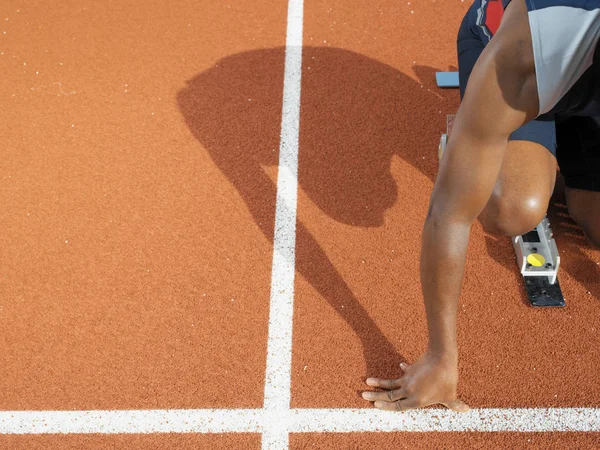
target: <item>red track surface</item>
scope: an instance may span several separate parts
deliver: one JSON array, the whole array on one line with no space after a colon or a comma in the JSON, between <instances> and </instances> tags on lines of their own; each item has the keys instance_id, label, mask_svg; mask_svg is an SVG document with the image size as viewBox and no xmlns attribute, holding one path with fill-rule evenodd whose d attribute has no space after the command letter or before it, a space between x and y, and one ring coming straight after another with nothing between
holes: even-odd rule
<instances>
[{"instance_id":1,"label":"red track surface","mask_svg":"<svg viewBox=\"0 0 600 450\"><path fill-rule=\"evenodd\" d=\"M4 104L1 126L5 156L0 163L0 239L1 403L1 410L193 408L261 408L263 396L287 10L285 2L215 2L63 1L53 4L9 1L0 6L0 97ZM425 347L425 323L418 277L418 256L421 228L437 167L437 145L447 115L457 110L458 92L436 89L434 73L455 64L455 32L468 5L459 1L305 1L292 396L292 407L321 408L369 407L359 395L365 376L396 377L399 361L413 361ZM485 235L478 224L474 227L460 308L461 398L474 407L599 407L600 289L600 253L589 248L581 232L568 217L559 192L549 214L563 262L559 276L568 307L556 311L529 308L509 240ZM290 448L598 448L598 434L399 434L292 435ZM258 435L212 436L185 435L114 436L0 436L4 448L260 448Z\"/></svg>"}]
</instances>

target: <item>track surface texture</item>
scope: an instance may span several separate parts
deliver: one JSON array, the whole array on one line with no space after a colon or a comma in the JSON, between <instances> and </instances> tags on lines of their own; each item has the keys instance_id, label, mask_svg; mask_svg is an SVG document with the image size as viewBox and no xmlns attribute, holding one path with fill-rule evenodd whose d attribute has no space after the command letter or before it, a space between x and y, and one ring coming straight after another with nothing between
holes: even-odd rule
<instances>
[{"instance_id":1,"label":"track surface texture","mask_svg":"<svg viewBox=\"0 0 600 450\"><path fill-rule=\"evenodd\" d=\"M459 309L460 398L477 409L583 408L592 425L570 431L503 428L502 432L459 426L419 429L406 424L384 433L385 424L337 432L324 418L315 432L309 409L346 412L373 408L359 396L367 376L400 377L399 362L413 362L425 349L426 325L419 280L420 233L437 170L437 147L447 115L457 112L458 90L441 90L435 86L435 71L456 69L455 34L469 4L460 0L365 1L303 0L280 1L192 2L122 0L49 2L7 0L0 5L0 127L4 156L0 161L0 362L0 425L0 447L13 449L228 448L269 449L458 448L600 448L600 251L593 250L567 212L560 182L548 210L562 260L559 279L568 306L562 309L534 309L529 306L510 240L485 234L478 222L473 228ZM46 432L26 418L21 429L10 412L113 411L196 410L200 427L185 422L150 423L148 416L113 429L90 424ZM279 294L293 302L293 314L283 332L291 347L291 355L273 353L274 306ZM221 411L249 410L239 424L229 417L221 429L212 419ZM285 389L271 378L269 356L284 369ZM284 148L297 152L297 174L280 160ZM285 174L298 183L290 198L277 185ZM278 236L293 239L289 253L277 260ZM275 436L278 407L286 429ZM275 221L292 211L292 228ZM279 273L291 284L278 293ZM298 124L297 141L285 137ZM290 407L301 419L288 418Z\"/></svg>"}]
</instances>

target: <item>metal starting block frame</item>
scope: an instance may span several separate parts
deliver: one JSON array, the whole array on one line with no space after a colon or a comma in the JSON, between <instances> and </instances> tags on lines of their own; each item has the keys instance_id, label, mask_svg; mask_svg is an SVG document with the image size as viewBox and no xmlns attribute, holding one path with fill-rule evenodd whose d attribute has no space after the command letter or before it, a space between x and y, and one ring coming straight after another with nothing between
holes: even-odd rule
<instances>
[{"instance_id":1,"label":"metal starting block frame","mask_svg":"<svg viewBox=\"0 0 600 450\"><path fill-rule=\"evenodd\" d=\"M535 229L524 235L511 238L516 254L521 273L523 275L528 296L532 306L546 307L551 306L565 306L565 301L557 277L560 261L560 256L554 239L549 220L546 216ZM546 261L544 265L537 267L528 263L527 258L530 254L538 254L543 256Z\"/></svg>"},{"instance_id":2,"label":"metal starting block frame","mask_svg":"<svg viewBox=\"0 0 600 450\"><path fill-rule=\"evenodd\" d=\"M510 238L516 253L518 266L522 275L529 300L533 307L560 307L565 306L565 300L558 281L557 275L560 264L560 256L553 235L549 220L546 216L533 230L523 235ZM442 134L438 150L438 156L440 160L447 145L455 115L448 115L446 122L446 133ZM532 254L541 255L546 262L542 265L537 267L527 262L527 257Z\"/></svg>"}]
</instances>

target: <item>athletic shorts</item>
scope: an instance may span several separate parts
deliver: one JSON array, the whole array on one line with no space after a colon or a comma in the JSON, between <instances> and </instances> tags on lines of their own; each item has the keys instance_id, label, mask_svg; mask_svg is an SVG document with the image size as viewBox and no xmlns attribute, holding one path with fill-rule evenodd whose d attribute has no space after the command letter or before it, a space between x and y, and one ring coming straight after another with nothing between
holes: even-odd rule
<instances>
[{"instance_id":1,"label":"athletic shorts","mask_svg":"<svg viewBox=\"0 0 600 450\"><path fill-rule=\"evenodd\" d=\"M557 159L558 165L568 187L585 190L600 192L600 117L592 117L578 116L564 117L557 115L553 119L543 120L539 118L526 124L511 134L509 140L523 140L537 143L548 149ZM476 1L466 14L459 29L457 40L460 92L461 100L471 72L479 56L485 47L484 40L476 26L478 1Z\"/></svg>"}]
</instances>

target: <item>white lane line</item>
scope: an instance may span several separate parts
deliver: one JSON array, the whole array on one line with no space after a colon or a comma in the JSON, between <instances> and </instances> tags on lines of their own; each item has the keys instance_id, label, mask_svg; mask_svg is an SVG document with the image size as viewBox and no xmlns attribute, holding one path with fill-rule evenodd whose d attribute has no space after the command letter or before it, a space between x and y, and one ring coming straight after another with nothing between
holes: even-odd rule
<instances>
[{"instance_id":1,"label":"white lane line","mask_svg":"<svg viewBox=\"0 0 600 450\"><path fill-rule=\"evenodd\" d=\"M287 449L289 444L287 425L290 406L291 386L292 333L295 265L296 225L298 178L298 152L302 53L303 0L289 0L288 9L281 127L273 255L266 371L265 378L264 407L271 417L263 433L262 448L272 450Z\"/></svg>"},{"instance_id":2,"label":"white lane line","mask_svg":"<svg viewBox=\"0 0 600 450\"><path fill-rule=\"evenodd\" d=\"M51 433L70 434L79 434L98 433L102 434L151 433L254 433L261 432L265 415L262 409L237 409L227 410L223 409L205 410L101 410L79 411L0 411L0 434L47 434Z\"/></svg>"},{"instance_id":3,"label":"white lane line","mask_svg":"<svg viewBox=\"0 0 600 450\"><path fill-rule=\"evenodd\" d=\"M436 409L407 411L402 413L381 411L374 409L302 409L292 410L289 431L295 433L318 432L454 432L463 431L486 432L498 431L509 432L529 432L600 431L600 409L594 408L530 408L510 409L473 409L467 413L456 413L451 411Z\"/></svg>"},{"instance_id":4,"label":"white lane line","mask_svg":"<svg viewBox=\"0 0 600 450\"><path fill-rule=\"evenodd\" d=\"M138 433L142 434L163 433L264 433L276 437L273 433L273 425L282 426L287 438L287 433L302 433L399 432L600 432L600 408L535 408L475 409L463 414L440 409L419 410L397 413L366 409L290 409L282 416L263 409L163 410L19 411L0 411L0 434L123 434Z\"/></svg>"}]
</instances>

